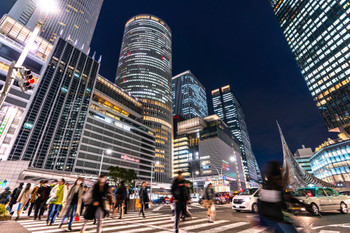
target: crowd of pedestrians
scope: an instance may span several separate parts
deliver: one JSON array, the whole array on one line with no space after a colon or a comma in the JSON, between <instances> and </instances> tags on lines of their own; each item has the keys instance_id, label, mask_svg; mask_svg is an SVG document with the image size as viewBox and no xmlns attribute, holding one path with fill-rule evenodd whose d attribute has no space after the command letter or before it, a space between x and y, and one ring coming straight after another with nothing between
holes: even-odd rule
<instances>
[{"instance_id":1,"label":"crowd of pedestrians","mask_svg":"<svg viewBox=\"0 0 350 233\"><path fill-rule=\"evenodd\" d=\"M97 182L91 187L84 186L84 179L80 177L70 186L63 178L59 180L54 180L50 183L46 179L41 181L33 187L31 183L20 183L18 187L12 191L7 187L0 195L0 204L4 204L12 216L17 210L16 221L20 218L22 213L27 210L27 214L29 217L33 214L34 220L41 220L47 210L46 225L53 226L58 216L60 219L58 227L60 228L67 223L67 231L72 231L72 226L75 221L80 221L81 216L84 218L81 230L81 233L85 231L87 224L91 219L96 226L96 232L99 233L102 229L102 221L106 216L122 218L127 212L130 199L130 186L124 184L121 180L116 188L109 185L105 176L100 174ZM174 180L171 189L172 196L171 200L173 209L174 224L175 232L179 232L179 222L191 217L191 214L188 209L188 205L191 199L190 190L190 182L184 179L182 172L178 172L178 176ZM208 222L213 222L215 213L213 184L209 184L205 189L203 196L203 204L208 210ZM138 193L140 206L139 216L146 218L146 210L149 206L150 201L146 182L142 182L141 186Z\"/></svg>"}]
</instances>

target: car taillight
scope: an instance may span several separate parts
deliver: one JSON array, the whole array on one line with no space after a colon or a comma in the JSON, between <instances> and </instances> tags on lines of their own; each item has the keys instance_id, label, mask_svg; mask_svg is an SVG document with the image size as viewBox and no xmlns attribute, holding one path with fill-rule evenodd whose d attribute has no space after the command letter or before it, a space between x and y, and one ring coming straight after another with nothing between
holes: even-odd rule
<instances>
[{"instance_id":1,"label":"car taillight","mask_svg":"<svg viewBox=\"0 0 350 233\"><path fill-rule=\"evenodd\" d=\"M307 193L307 194L309 197L313 197L313 196L311 193Z\"/></svg>"}]
</instances>

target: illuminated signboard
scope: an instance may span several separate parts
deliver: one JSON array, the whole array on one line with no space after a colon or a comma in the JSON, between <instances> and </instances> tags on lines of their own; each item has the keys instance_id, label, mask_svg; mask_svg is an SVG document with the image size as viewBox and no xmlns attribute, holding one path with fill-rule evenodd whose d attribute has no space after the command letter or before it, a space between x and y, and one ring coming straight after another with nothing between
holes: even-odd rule
<instances>
[{"instance_id":1,"label":"illuminated signboard","mask_svg":"<svg viewBox=\"0 0 350 233\"><path fill-rule=\"evenodd\" d=\"M141 160L128 156L130 155L122 155L121 158L124 158L122 159L126 160L139 163L140 161Z\"/></svg>"}]
</instances>

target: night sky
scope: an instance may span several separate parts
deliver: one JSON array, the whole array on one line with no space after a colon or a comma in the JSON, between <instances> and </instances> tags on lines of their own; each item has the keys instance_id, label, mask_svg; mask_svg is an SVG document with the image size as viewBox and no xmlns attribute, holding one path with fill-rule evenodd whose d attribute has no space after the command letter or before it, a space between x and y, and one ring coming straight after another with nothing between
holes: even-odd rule
<instances>
[{"instance_id":1,"label":"night sky","mask_svg":"<svg viewBox=\"0 0 350 233\"><path fill-rule=\"evenodd\" d=\"M105 0L99 19L91 47L91 50L103 56L100 74L114 82L125 22L132 16L143 13L153 14L163 19L171 27L173 39L173 77L189 68L207 89L207 95L210 100L210 91L223 86L229 84L242 104L245 114L253 149L260 166L269 160L282 160L282 153L281 144L276 124L276 119L280 123L288 144L293 152L304 144L313 148L313 149L329 137L336 138L337 134L329 134L325 125L314 103L303 78L270 6L267 0L236 1L230 0L182 0L178 1L150 0ZM7 13L16 0L0 0L0 15ZM212 113L211 101L209 101L210 112Z\"/></svg>"}]
</instances>

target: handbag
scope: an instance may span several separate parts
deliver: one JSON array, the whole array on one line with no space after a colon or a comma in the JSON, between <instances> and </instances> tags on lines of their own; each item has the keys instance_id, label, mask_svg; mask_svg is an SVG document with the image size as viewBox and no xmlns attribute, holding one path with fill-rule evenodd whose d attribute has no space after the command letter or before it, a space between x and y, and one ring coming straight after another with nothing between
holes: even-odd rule
<instances>
[{"instance_id":1,"label":"handbag","mask_svg":"<svg viewBox=\"0 0 350 233\"><path fill-rule=\"evenodd\" d=\"M51 203L57 202L58 198L56 197L57 198L53 198L50 200L50 204Z\"/></svg>"},{"instance_id":2,"label":"handbag","mask_svg":"<svg viewBox=\"0 0 350 233\"><path fill-rule=\"evenodd\" d=\"M80 221L80 216L76 216L75 218L75 222L76 220L77 222Z\"/></svg>"}]
</instances>

